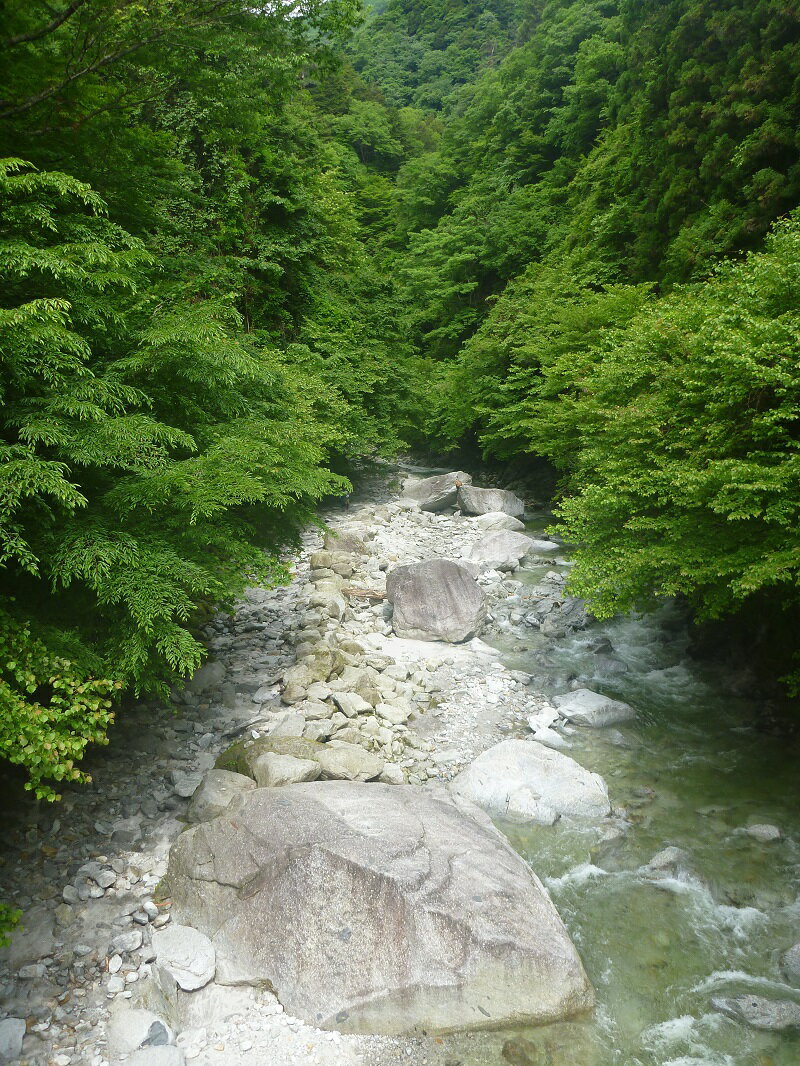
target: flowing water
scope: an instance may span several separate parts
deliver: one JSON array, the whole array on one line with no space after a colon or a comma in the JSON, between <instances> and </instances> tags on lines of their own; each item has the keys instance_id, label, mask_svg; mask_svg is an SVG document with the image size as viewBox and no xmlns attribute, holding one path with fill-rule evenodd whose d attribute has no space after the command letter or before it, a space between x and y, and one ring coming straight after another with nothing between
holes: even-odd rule
<instances>
[{"instance_id":1,"label":"flowing water","mask_svg":"<svg viewBox=\"0 0 800 1066\"><path fill-rule=\"evenodd\" d=\"M800 1002L800 990L785 985L778 956L800 938L800 752L783 737L765 734L755 728L758 707L732 694L726 676L688 658L685 624L677 609L666 607L651 615L613 620L560 640L554 645L532 630L493 641L507 665L534 674L537 687L558 694L574 680L634 705L639 718L616 729L574 729L567 754L606 779L615 809L625 808L624 833L559 823L552 827L512 824L500 826L546 884L580 952L597 994L597 1010L590 1021L528 1031L500 1057L500 1041L474 1048L460 1061L545 1066L800 1066L800 1033L758 1032L711 1009L710 998L748 993ZM657 874L642 867L667 846L685 851L676 864ZM759 822L780 826L782 840L760 844L744 829ZM546 570L568 568L568 558L517 572L516 578L535 585ZM544 519L529 528L536 534L544 528Z\"/></svg>"}]
</instances>

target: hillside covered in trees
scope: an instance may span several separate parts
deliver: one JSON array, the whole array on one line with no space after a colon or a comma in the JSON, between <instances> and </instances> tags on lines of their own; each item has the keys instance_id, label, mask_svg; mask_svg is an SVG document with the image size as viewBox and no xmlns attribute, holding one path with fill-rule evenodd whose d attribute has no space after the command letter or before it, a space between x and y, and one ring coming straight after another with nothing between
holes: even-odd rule
<instances>
[{"instance_id":1,"label":"hillside covered in trees","mask_svg":"<svg viewBox=\"0 0 800 1066\"><path fill-rule=\"evenodd\" d=\"M487 458L524 464L544 457L559 470L559 530L579 547L572 585L600 616L680 594L702 618L740 618L771 634L776 671L789 675L798 612L800 453L800 14L780 0L460 0L389 0L362 14L350 0L259 5L217 0L134 3L129 0L12 0L2 5L0 132L0 338L2 421L0 444L0 753L26 769L39 795L54 796L52 782L77 778L86 743L102 740L121 692L164 694L203 660L197 621L256 577L281 578L280 555L325 496L346 491L349 461L410 446L445 452L478 445Z\"/></svg>"}]
</instances>

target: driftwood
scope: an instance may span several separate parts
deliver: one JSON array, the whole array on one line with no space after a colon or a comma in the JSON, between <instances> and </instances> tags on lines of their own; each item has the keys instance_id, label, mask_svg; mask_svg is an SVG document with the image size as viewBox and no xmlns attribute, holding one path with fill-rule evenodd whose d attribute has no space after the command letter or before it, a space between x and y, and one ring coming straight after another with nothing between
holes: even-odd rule
<instances>
[{"instance_id":1,"label":"driftwood","mask_svg":"<svg viewBox=\"0 0 800 1066\"><path fill-rule=\"evenodd\" d=\"M381 601L385 599L385 593L381 591L373 589L367 589L352 587L345 587L341 590L343 595L348 596L367 599L375 601Z\"/></svg>"}]
</instances>

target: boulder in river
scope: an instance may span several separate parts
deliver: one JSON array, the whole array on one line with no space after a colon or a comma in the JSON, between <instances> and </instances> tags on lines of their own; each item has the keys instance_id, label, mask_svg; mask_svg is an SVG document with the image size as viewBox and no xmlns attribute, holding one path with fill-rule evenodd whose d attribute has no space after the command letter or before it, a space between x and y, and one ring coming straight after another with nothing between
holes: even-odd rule
<instances>
[{"instance_id":1,"label":"boulder in river","mask_svg":"<svg viewBox=\"0 0 800 1066\"><path fill-rule=\"evenodd\" d=\"M800 984L800 941L785 951L781 957L781 968L787 980L795 984Z\"/></svg>"},{"instance_id":2,"label":"boulder in river","mask_svg":"<svg viewBox=\"0 0 800 1066\"><path fill-rule=\"evenodd\" d=\"M209 936L216 950L218 983L271 985L287 1011L316 1026L347 1032L393 1034L423 1030L436 1032L549 1022L580 1014L592 1006L593 994L576 951L550 899L540 882L481 811L442 790L349 782L320 782L283 789L258 789L242 797L226 815L182 833L172 847L166 879L177 920L191 923Z\"/></svg>"},{"instance_id":3,"label":"boulder in river","mask_svg":"<svg viewBox=\"0 0 800 1066\"><path fill-rule=\"evenodd\" d=\"M388 574L386 588L387 599L393 606L393 625L395 633L402 637L458 643L472 638L481 631L486 615L485 597L483 592L468 569L451 560L436 559L420 563L397 566Z\"/></svg>"},{"instance_id":4,"label":"boulder in river","mask_svg":"<svg viewBox=\"0 0 800 1066\"><path fill-rule=\"evenodd\" d=\"M580 688L551 699L561 716L574 723L598 728L612 725L636 718L636 712L630 705L603 695L587 688Z\"/></svg>"},{"instance_id":5,"label":"boulder in river","mask_svg":"<svg viewBox=\"0 0 800 1066\"><path fill-rule=\"evenodd\" d=\"M456 505L460 486L471 484L472 476L462 471L455 471L448 473L434 476L419 480L410 479L404 482L403 493L406 498L418 501L421 511L438 512Z\"/></svg>"},{"instance_id":6,"label":"boulder in river","mask_svg":"<svg viewBox=\"0 0 800 1066\"><path fill-rule=\"evenodd\" d=\"M480 528L486 531L506 530L521 531L525 529L524 523L517 518L502 511L496 512L488 512L477 517L474 523Z\"/></svg>"},{"instance_id":7,"label":"boulder in river","mask_svg":"<svg viewBox=\"0 0 800 1066\"><path fill-rule=\"evenodd\" d=\"M458 491L458 505L465 514L481 515L493 512L502 512L518 518L523 517L525 508L524 502L511 491L497 488L479 488L466 484L460 487Z\"/></svg>"},{"instance_id":8,"label":"boulder in river","mask_svg":"<svg viewBox=\"0 0 800 1066\"><path fill-rule=\"evenodd\" d=\"M470 800L492 815L552 824L561 816L582 819L601 819L611 811L606 784L599 775L589 772L572 758L535 741L509 739L494 746L481 754L450 783L450 790Z\"/></svg>"},{"instance_id":9,"label":"boulder in river","mask_svg":"<svg viewBox=\"0 0 800 1066\"><path fill-rule=\"evenodd\" d=\"M499 530L488 533L472 546L468 557L469 561L479 564L482 568L503 571L513 571L519 566L522 559L531 551L534 542L525 534L508 530Z\"/></svg>"},{"instance_id":10,"label":"boulder in river","mask_svg":"<svg viewBox=\"0 0 800 1066\"><path fill-rule=\"evenodd\" d=\"M800 1004L790 1000L772 1000L756 995L745 994L733 997L715 997L711 999L711 1005L717 1011L759 1030L782 1031L793 1029L800 1029Z\"/></svg>"}]
</instances>

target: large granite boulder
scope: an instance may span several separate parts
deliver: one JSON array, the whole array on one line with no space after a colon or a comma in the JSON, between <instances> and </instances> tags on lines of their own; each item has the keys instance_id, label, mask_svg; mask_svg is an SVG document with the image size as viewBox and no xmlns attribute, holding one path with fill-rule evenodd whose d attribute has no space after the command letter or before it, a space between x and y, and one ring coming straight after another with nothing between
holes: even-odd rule
<instances>
[{"instance_id":1,"label":"large granite boulder","mask_svg":"<svg viewBox=\"0 0 800 1066\"><path fill-rule=\"evenodd\" d=\"M601 819L611 811L606 785L599 775L589 772L572 758L535 741L509 739L494 746L481 754L451 782L450 789L456 794L467 798L492 815L551 824L562 816L580 819Z\"/></svg>"},{"instance_id":2,"label":"large granite boulder","mask_svg":"<svg viewBox=\"0 0 800 1066\"><path fill-rule=\"evenodd\" d=\"M387 575L386 598L393 606L393 627L397 636L427 640L440 640L456 644L479 634L485 620L486 610L484 593L468 569L451 560L436 559L420 563L397 566Z\"/></svg>"},{"instance_id":3,"label":"large granite boulder","mask_svg":"<svg viewBox=\"0 0 800 1066\"><path fill-rule=\"evenodd\" d=\"M525 509L524 502L511 491L496 488L486 489L464 484L459 488L457 501L460 508L465 514L481 515L493 512L503 512L513 517L522 518Z\"/></svg>"},{"instance_id":4,"label":"large granite boulder","mask_svg":"<svg viewBox=\"0 0 800 1066\"><path fill-rule=\"evenodd\" d=\"M534 542L525 534L508 530L499 530L488 533L472 546L468 555L468 560L477 564L483 568L501 571L513 571L519 566L521 561L532 549Z\"/></svg>"},{"instance_id":5,"label":"large granite boulder","mask_svg":"<svg viewBox=\"0 0 800 1066\"><path fill-rule=\"evenodd\" d=\"M637 712L627 703L610 698L587 688L581 688L553 698L552 702L562 716L572 722L597 728L605 727L634 719Z\"/></svg>"},{"instance_id":6,"label":"large granite boulder","mask_svg":"<svg viewBox=\"0 0 800 1066\"><path fill-rule=\"evenodd\" d=\"M216 950L217 982L272 987L287 1011L313 1025L355 1033L390 1034L532 1024L567 1018L592 1007L593 995L579 958L550 899L536 877L480 810L443 790L337 781L258 790L243 796L224 816L184 832L172 847L166 879L176 918L208 934Z\"/></svg>"},{"instance_id":7,"label":"large granite boulder","mask_svg":"<svg viewBox=\"0 0 800 1066\"><path fill-rule=\"evenodd\" d=\"M460 486L469 485L472 480L471 475L462 471L456 471L419 480L408 479L403 485L403 493L406 498L418 501L421 510L431 512L438 512L456 505Z\"/></svg>"}]
</instances>

